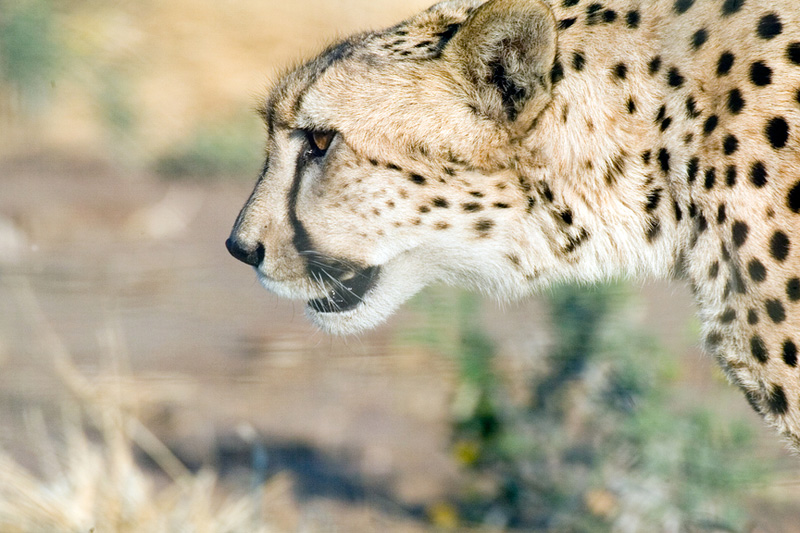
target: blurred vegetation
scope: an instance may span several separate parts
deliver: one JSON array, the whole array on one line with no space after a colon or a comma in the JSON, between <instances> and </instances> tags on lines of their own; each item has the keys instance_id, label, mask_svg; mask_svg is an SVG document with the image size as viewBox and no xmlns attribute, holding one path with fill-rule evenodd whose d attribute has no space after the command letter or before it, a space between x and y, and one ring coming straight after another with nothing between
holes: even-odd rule
<instances>
[{"instance_id":1,"label":"blurred vegetation","mask_svg":"<svg viewBox=\"0 0 800 533\"><path fill-rule=\"evenodd\" d=\"M162 107L170 98L160 96L177 90L165 80L163 87L152 81L156 61L149 48L173 46L182 41L179 33L152 33L151 20L157 11L153 6L144 6L138 11L129 5L99 5L91 0L75 0L65 4L44 0L0 0L0 119L5 108L18 126L30 123L39 129L46 118L57 143L72 138L81 140L66 142L67 154L77 145L99 151L98 155L124 165L150 169L160 176L169 179L226 177L243 175L252 180L261 165L263 136L258 117L247 109L251 93L244 91L239 105L226 104L215 110L206 105L197 111L185 111L190 106L182 101L171 107ZM160 133L171 129L181 132L160 137ZM170 115L174 107L188 116ZM65 130L78 127L75 135L65 134ZM22 152L31 147L24 141L20 141ZM213 99L213 95L201 95L196 98ZM34 134L30 137L38 140L46 136ZM215 58L217 63L224 62L224 58Z\"/></svg>"},{"instance_id":2,"label":"blurred vegetation","mask_svg":"<svg viewBox=\"0 0 800 533\"><path fill-rule=\"evenodd\" d=\"M161 176L168 179L180 179L193 178L206 179L223 176L227 177L242 176L253 180L263 162L263 131L254 112L252 115L242 116L224 123L205 126L196 131L190 138L158 157L155 164L155 170Z\"/></svg>"},{"instance_id":3,"label":"blurred vegetation","mask_svg":"<svg viewBox=\"0 0 800 533\"><path fill-rule=\"evenodd\" d=\"M623 286L607 285L591 288L566 286L554 290L547 299L555 339L546 356L548 369L531 380L527 402L512 403L495 368L496 348L481 324L476 296L460 294L437 305L426 296L419 312L430 314L432 324L449 316L453 322L437 336L434 325L417 332L416 340L456 358L460 369L460 381L453 408L453 451L468 477L453 505L462 523L525 530L585 532L614 531L742 531L747 518L742 508L746 489L765 479L770 465L750 461L755 439L745 422L719 419L711 412L698 407L684 413L676 408L677 362L659 348L651 336L630 326L632 308Z\"/></svg>"},{"instance_id":4,"label":"blurred vegetation","mask_svg":"<svg viewBox=\"0 0 800 533\"><path fill-rule=\"evenodd\" d=\"M55 32L55 18L51 3L47 0L0 0L0 78L13 86L27 106L36 107L40 106L59 60L59 48Z\"/></svg>"},{"instance_id":5,"label":"blurred vegetation","mask_svg":"<svg viewBox=\"0 0 800 533\"><path fill-rule=\"evenodd\" d=\"M136 127L136 112L130 96L130 83L121 73L110 68L97 71L98 82L96 92L96 100L107 135L113 140L125 142L134 132Z\"/></svg>"}]
</instances>

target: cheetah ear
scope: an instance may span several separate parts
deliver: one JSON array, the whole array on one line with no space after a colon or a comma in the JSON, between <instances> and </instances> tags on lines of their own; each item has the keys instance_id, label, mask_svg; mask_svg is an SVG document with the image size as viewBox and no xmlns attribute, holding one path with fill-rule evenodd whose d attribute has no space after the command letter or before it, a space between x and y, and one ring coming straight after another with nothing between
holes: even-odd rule
<instances>
[{"instance_id":1,"label":"cheetah ear","mask_svg":"<svg viewBox=\"0 0 800 533\"><path fill-rule=\"evenodd\" d=\"M556 24L551 10L539 0L490 0L473 12L444 52L456 63L466 86L467 97L479 112L508 125L514 134L522 135L531 128L535 119L550 100L552 84L550 74L555 61L556 47Z\"/></svg>"}]
</instances>

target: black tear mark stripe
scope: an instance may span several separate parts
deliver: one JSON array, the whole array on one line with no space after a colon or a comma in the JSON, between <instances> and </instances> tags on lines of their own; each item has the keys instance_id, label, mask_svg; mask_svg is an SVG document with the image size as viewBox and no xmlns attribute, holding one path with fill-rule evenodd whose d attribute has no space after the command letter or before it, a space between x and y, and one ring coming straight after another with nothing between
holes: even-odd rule
<instances>
[{"instance_id":1,"label":"black tear mark stripe","mask_svg":"<svg viewBox=\"0 0 800 533\"><path fill-rule=\"evenodd\" d=\"M296 161L294 178L289 193L287 201L288 217L294 233L292 241L295 248L298 252L308 251L313 249L311 239L307 231L297 216L296 208L302 179L304 173L311 160L308 151L304 149L299 154Z\"/></svg>"}]
</instances>

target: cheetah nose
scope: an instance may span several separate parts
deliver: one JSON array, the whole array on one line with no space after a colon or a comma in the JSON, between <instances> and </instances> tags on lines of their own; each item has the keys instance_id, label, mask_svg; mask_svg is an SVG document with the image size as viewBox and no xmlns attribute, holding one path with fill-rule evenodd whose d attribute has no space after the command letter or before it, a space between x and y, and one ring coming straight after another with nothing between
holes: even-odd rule
<instances>
[{"instance_id":1,"label":"cheetah nose","mask_svg":"<svg viewBox=\"0 0 800 533\"><path fill-rule=\"evenodd\" d=\"M231 236L225 241L226 248L233 257L251 266L258 267L263 260L265 252L264 247L261 243L257 243L254 247L250 248L245 246L241 242Z\"/></svg>"}]
</instances>

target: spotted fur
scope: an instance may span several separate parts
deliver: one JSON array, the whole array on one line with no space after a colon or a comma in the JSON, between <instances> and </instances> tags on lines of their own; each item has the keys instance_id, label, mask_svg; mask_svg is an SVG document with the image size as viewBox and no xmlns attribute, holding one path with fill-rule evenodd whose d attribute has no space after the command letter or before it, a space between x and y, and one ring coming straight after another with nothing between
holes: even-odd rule
<instances>
[{"instance_id":1,"label":"spotted fur","mask_svg":"<svg viewBox=\"0 0 800 533\"><path fill-rule=\"evenodd\" d=\"M268 132L266 165L254 191L239 217L227 245L234 255L255 267L264 286L284 296L309 300L308 315L325 330L346 334L376 325L425 284L440 281L475 287L499 298L515 298L562 279L593 281L615 276L685 277L691 283L702 319L705 346L757 411L800 447L800 374L797 353L800 342L800 6L793 0L454 0L443 2L390 29L351 37L280 79L262 109Z\"/></svg>"}]
</instances>

